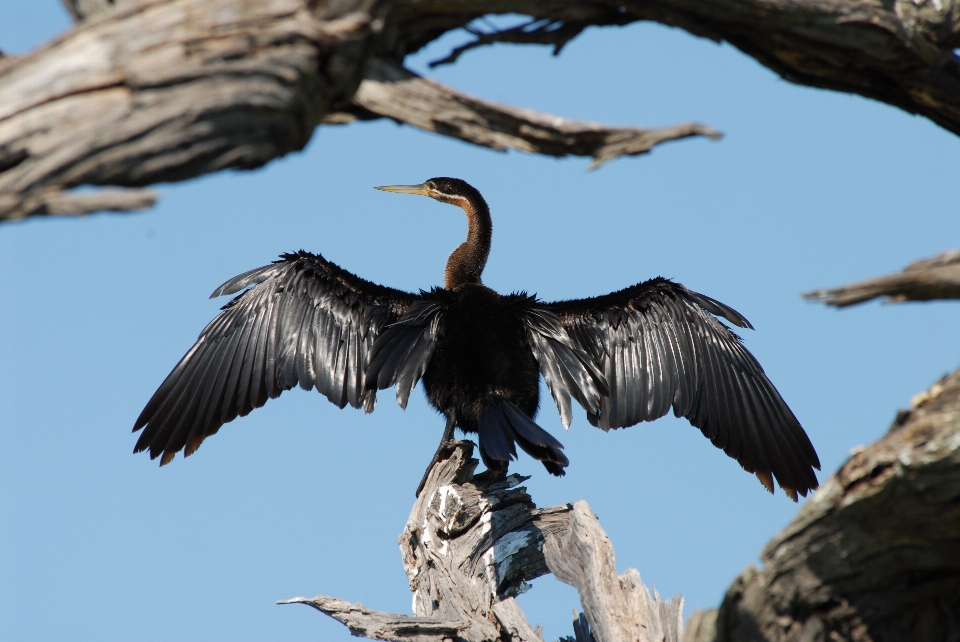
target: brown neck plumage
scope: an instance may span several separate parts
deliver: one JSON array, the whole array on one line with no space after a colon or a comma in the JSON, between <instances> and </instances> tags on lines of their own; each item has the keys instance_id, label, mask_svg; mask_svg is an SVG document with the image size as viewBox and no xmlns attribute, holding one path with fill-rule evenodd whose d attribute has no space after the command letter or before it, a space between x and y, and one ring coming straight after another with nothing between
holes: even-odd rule
<instances>
[{"instance_id":1,"label":"brown neck plumage","mask_svg":"<svg viewBox=\"0 0 960 642\"><path fill-rule=\"evenodd\" d=\"M487 204L478 192L469 198L462 196L451 197L447 202L460 206L466 214L468 222L468 233L466 241L456 248L448 258L445 271L445 289L454 290L468 284L480 284L482 272L490 251L492 234L492 222Z\"/></svg>"}]
</instances>

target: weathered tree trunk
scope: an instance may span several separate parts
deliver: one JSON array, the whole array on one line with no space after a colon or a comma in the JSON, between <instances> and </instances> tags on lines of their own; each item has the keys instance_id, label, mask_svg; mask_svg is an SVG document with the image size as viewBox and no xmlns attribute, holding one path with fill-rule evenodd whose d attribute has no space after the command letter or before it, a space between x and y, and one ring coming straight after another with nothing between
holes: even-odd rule
<instances>
[{"instance_id":1,"label":"weathered tree trunk","mask_svg":"<svg viewBox=\"0 0 960 642\"><path fill-rule=\"evenodd\" d=\"M347 625L353 634L380 640L434 640L455 639L473 642L488 640L541 641L541 634L530 626L514 597L530 588L528 581L550 572L578 589L586 616L575 626L578 642L588 637L599 642L679 642L682 634L682 599L679 595L665 602L648 591L633 568L618 577L612 545L586 502L537 510L516 474L497 481L472 477L478 461L471 459L473 443L459 442L449 458L435 465L399 540L401 555L413 595L414 617L384 613L325 596L289 600L282 603L306 603Z\"/></svg>"},{"instance_id":2,"label":"weathered tree trunk","mask_svg":"<svg viewBox=\"0 0 960 642\"><path fill-rule=\"evenodd\" d=\"M477 45L503 41L561 46L588 27L651 20L686 29L693 34L731 43L793 82L861 94L927 117L954 133L960 133L960 60L953 50L960 46L960 0L876 2L872 0L714 0L710 2L626 0L617 3L595 0L544 3L537 0L454 0L438 3L415 0L343 0L329 3L310 0L64 0L80 25L24 58L0 57L0 221L41 214L82 213L104 208L131 211L151 204L157 195L141 189L72 194L70 188L85 185L139 188L156 182L183 180L225 168L254 168L304 146L318 124L384 116L481 145L555 155L578 154L592 157L596 165L621 155L642 153L661 142L693 135L718 136L713 130L694 123L656 130L581 123L483 101L416 77L401 68L405 55L487 13L529 14L531 22L519 28L477 35Z\"/></svg>"},{"instance_id":3,"label":"weathered tree trunk","mask_svg":"<svg viewBox=\"0 0 960 642\"><path fill-rule=\"evenodd\" d=\"M900 413L887 435L877 443L854 453L801 510L794 522L767 545L762 554L763 570L749 566L731 586L719 610L696 614L688 625L685 642L739 641L796 642L819 640L848 640L856 642L960 641L960 369L915 398L912 409Z\"/></svg>"}]
</instances>

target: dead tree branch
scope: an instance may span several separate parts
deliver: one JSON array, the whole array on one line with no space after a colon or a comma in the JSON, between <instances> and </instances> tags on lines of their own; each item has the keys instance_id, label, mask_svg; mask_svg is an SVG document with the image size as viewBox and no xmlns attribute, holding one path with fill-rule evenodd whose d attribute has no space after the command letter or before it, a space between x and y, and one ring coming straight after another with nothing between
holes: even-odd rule
<instances>
[{"instance_id":1,"label":"dead tree branch","mask_svg":"<svg viewBox=\"0 0 960 642\"><path fill-rule=\"evenodd\" d=\"M927 117L956 134L960 128L960 0L913 1L833 0L717 0L710 2L626 0L612 4L604 1L468 0L429 3L418 0L345 0L334 3L294 0L64 0L74 16L85 19L72 30L29 55L0 63L0 221L59 211L67 203L85 204L63 196L79 185L108 185L137 188L158 182L181 180L228 168L253 168L304 146L317 125L343 116L385 117L494 148L514 148L554 155L582 154L594 157L594 166L620 155L641 153L660 142L696 134L711 135L711 130L690 124L659 130L598 126L485 103L419 78L389 81L376 77L362 86L370 58L397 61L451 30L466 27L482 15L516 13L531 17L523 28L477 33L479 45L499 41L563 45L587 27L653 20L719 41L726 40L792 82L864 95ZM390 106L391 98L431 100L435 109ZM534 133L520 136L528 120ZM126 199L124 208L146 194Z\"/></svg>"},{"instance_id":2,"label":"dead tree branch","mask_svg":"<svg viewBox=\"0 0 960 642\"><path fill-rule=\"evenodd\" d=\"M314 13L301 0L265 0L254 2L231 0L138 0L101 13L28 56L2 66L0 78L0 221L47 213L63 191L82 184L137 187L163 181L181 180L230 167L255 167L306 144L318 120L338 100L349 100L362 73L363 57L351 50L369 37L369 13L363 11Z\"/></svg>"},{"instance_id":3,"label":"dead tree branch","mask_svg":"<svg viewBox=\"0 0 960 642\"><path fill-rule=\"evenodd\" d=\"M313 598L295 598L278 602L278 604L306 604L330 616L348 627L352 635L371 639L389 641L430 642L440 642L457 638L463 625L459 622L446 622L433 618L391 614L371 610L360 604L323 596L317 596Z\"/></svg>"},{"instance_id":4,"label":"dead tree branch","mask_svg":"<svg viewBox=\"0 0 960 642\"><path fill-rule=\"evenodd\" d=\"M880 297L886 297L884 303L897 303L909 301L926 301L942 299L960 299L960 249L941 253L934 257L917 261L907 265L901 273L883 276L836 288L816 290L802 294L805 298L838 307L844 307L861 303Z\"/></svg>"},{"instance_id":5,"label":"dead tree branch","mask_svg":"<svg viewBox=\"0 0 960 642\"><path fill-rule=\"evenodd\" d=\"M630 569L618 577L612 546L586 502L538 510L523 487L517 486L525 479L515 474L503 479L482 479L472 476L478 462L471 458L474 444L460 441L449 458L435 465L399 540L401 555L413 595L414 617L380 612L329 597L297 598L282 603L305 603L346 624L353 634L383 640L437 641L452 638L465 641L504 640L542 642L540 634L529 624L514 597L530 588L528 581L553 571L560 579L575 586L580 593L589 627L582 622L575 626L579 641L592 629L595 642L618 642L622 640L679 642L682 629L682 597L663 602L644 587L636 570Z\"/></svg>"},{"instance_id":6,"label":"dead tree branch","mask_svg":"<svg viewBox=\"0 0 960 642\"><path fill-rule=\"evenodd\" d=\"M208 0L117 0L71 0L67 6L83 21L71 31L30 55L0 64L0 221L61 212L71 203L82 213L101 201L117 210L151 205L154 195L136 191L121 199L116 192L99 199L71 195L68 190L81 185L143 186L158 182L182 180L227 168L253 168L304 146L318 123L384 117L499 150L510 148L556 156L572 154L593 157L593 168L618 156L644 153L661 142L697 135L720 137L716 131L701 125L683 124L658 130L597 125L482 101L410 74L400 65L368 57L379 47L390 5L372 0L350 0L320 7L306 0Z\"/></svg>"},{"instance_id":7,"label":"dead tree branch","mask_svg":"<svg viewBox=\"0 0 960 642\"><path fill-rule=\"evenodd\" d=\"M783 642L814 640L845 640L871 642L902 640L956 640L960 629L960 370L940 380L928 393L916 396L912 409L900 413L887 435L869 448L858 449L801 510L794 522L767 545L762 554L763 570L748 567L732 585L718 610L694 615L684 641L759 640Z\"/></svg>"},{"instance_id":8,"label":"dead tree branch","mask_svg":"<svg viewBox=\"0 0 960 642\"><path fill-rule=\"evenodd\" d=\"M587 26L619 25L638 20L654 21L684 29L694 35L730 43L791 82L863 95L927 117L953 133L960 133L960 59L953 51L960 46L960 0L874 2L870 0L814 0L800 3L787 0L715 0L710 2L625 0L615 3L593 0L547 3L528 0L452 0L436 6L409 0L397 4L391 15L391 27L397 35L395 50L401 56L433 40L455 19L463 27L482 14L525 14L536 24L542 21L553 29L571 29L578 32ZM525 37L514 30L498 36L496 32L480 36L477 46L498 40L520 42ZM536 42L538 34L531 34L527 42Z\"/></svg>"},{"instance_id":9,"label":"dead tree branch","mask_svg":"<svg viewBox=\"0 0 960 642\"><path fill-rule=\"evenodd\" d=\"M418 76L398 65L381 59L373 59L368 66L364 80L353 97L353 104L376 117L385 117L423 129L501 151L509 149L560 157L568 155L589 156L593 158L592 169L623 155L636 155L649 152L653 147L664 142L694 136L703 136L716 140L722 136L719 132L698 123L685 123L663 128L618 127L567 119L531 110L493 103L460 93L439 83ZM332 114L333 118L342 123L344 114Z\"/></svg>"}]
</instances>

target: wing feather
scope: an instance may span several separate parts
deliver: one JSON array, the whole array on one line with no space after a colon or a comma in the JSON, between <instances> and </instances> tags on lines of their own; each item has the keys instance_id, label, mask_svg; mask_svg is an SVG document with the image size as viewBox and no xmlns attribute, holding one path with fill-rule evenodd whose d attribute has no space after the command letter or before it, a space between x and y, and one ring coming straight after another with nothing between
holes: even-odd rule
<instances>
[{"instance_id":1,"label":"wing feather","mask_svg":"<svg viewBox=\"0 0 960 642\"><path fill-rule=\"evenodd\" d=\"M365 387L369 390L384 389L395 384L398 404L404 409L411 391L425 371L436 346L436 341L441 331L443 304L433 300L421 300L414 304L404 316L389 326L375 342L370 352L370 361L366 371ZM441 296L435 291L432 296Z\"/></svg>"},{"instance_id":2,"label":"wing feather","mask_svg":"<svg viewBox=\"0 0 960 642\"><path fill-rule=\"evenodd\" d=\"M376 392L365 389L364 382L371 349L378 335L420 300L420 296L373 284L339 268L322 257L301 251L284 255L275 263L240 274L217 288L212 296L241 292L224 307L156 391L136 421L133 431L142 430L134 452L149 450L152 459L162 455L161 464L168 462L182 448L188 455L197 449L204 438L217 432L223 424L244 415L298 384L305 389L315 388L338 406L373 408ZM410 371L422 373L425 362Z\"/></svg>"},{"instance_id":3,"label":"wing feather","mask_svg":"<svg viewBox=\"0 0 960 642\"><path fill-rule=\"evenodd\" d=\"M566 343L589 357L605 378L606 390L601 393L599 404L584 407L591 423L603 429L626 427L663 416L672 408L675 415L686 418L717 446L768 485L772 475L791 498L817 487L815 470L820 468L819 458L802 427L755 359L720 318L742 328L753 328L747 319L725 304L665 279L657 278L605 296L537 305L558 320L566 334ZM556 398L553 386L570 386L555 373L541 361L541 369Z\"/></svg>"},{"instance_id":4,"label":"wing feather","mask_svg":"<svg viewBox=\"0 0 960 642\"><path fill-rule=\"evenodd\" d=\"M519 317L526 328L527 342L535 357L549 389L556 403L565 427L569 427L572 417L570 398L574 398L593 416L599 415L603 398L609 391L603 372L604 363L596 360L599 344L590 327L579 329L581 339L587 343L585 348L578 344L561 324L556 315L542 307L536 299L522 294L512 295Z\"/></svg>"}]
</instances>

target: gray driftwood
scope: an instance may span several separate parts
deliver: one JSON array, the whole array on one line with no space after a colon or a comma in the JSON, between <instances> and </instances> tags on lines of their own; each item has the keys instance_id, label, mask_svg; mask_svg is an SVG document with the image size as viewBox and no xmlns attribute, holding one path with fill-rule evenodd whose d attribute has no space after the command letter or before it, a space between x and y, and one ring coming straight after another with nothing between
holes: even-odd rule
<instances>
[{"instance_id":1,"label":"gray driftwood","mask_svg":"<svg viewBox=\"0 0 960 642\"><path fill-rule=\"evenodd\" d=\"M713 131L698 125L680 125L662 130L600 126L488 103L409 75L401 69L405 55L487 13L529 15L529 24L497 32L474 31L477 45L505 42L552 45L557 50L588 27L651 20L686 29L696 35L729 42L793 82L861 94L922 115L955 133L960 133L960 15L960 0L807 0L620 1L447 0L443 3L401 0L63 0L80 24L24 58L0 58L0 221L54 213L137 209L156 198L140 188L157 182L182 180L228 168L253 168L304 146L318 124L381 116L498 149L511 148L553 155L580 154L592 157L595 165L620 155L642 153L659 142L697 134L714 135ZM82 185L120 187L130 191L74 196L68 191ZM383 70L404 78L390 81Z\"/></svg>"},{"instance_id":2,"label":"gray driftwood","mask_svg":"<svg viewBox=\"0 0 960 642\"><path fill-rule=\"evenodd\" d=\"M553 571L559 579L578 588L586 618L575 619L576 642L679 642L682 631L682 597L663 602L655 591L651 594L640 581L639 573L632 568L617 576L612 545L586 502L538 510L521 484L524 478L514 474L502 479L483 479L472 476L478 462L472 458L473 443L458 441L449 458L435 465L398 542L413 597L414 616L383 613L330 597L296 598L282 603L306 603L347 625L353 634L380 640L461 640L469 642L492 640L542 641L541 633L529 624L514 597L530 588L528 581Z\"/></svg>"},{"instance_id":3,"label":"gray driftwood","mask_svg":"<svg viewBox=\"0 0 960 642\"><path fill-rule=\"evenodd\" d=\"M934 257L917 261L906 266L902 272L870 279L838 288L816 290L802 295L810 300L819 301L832 306L843 307L861 303L880 297L886 297L885 303L896 303L910 301L925 301L947 299L960 299L960 250L945 251Z\"/></svg>"}]
</instances>

